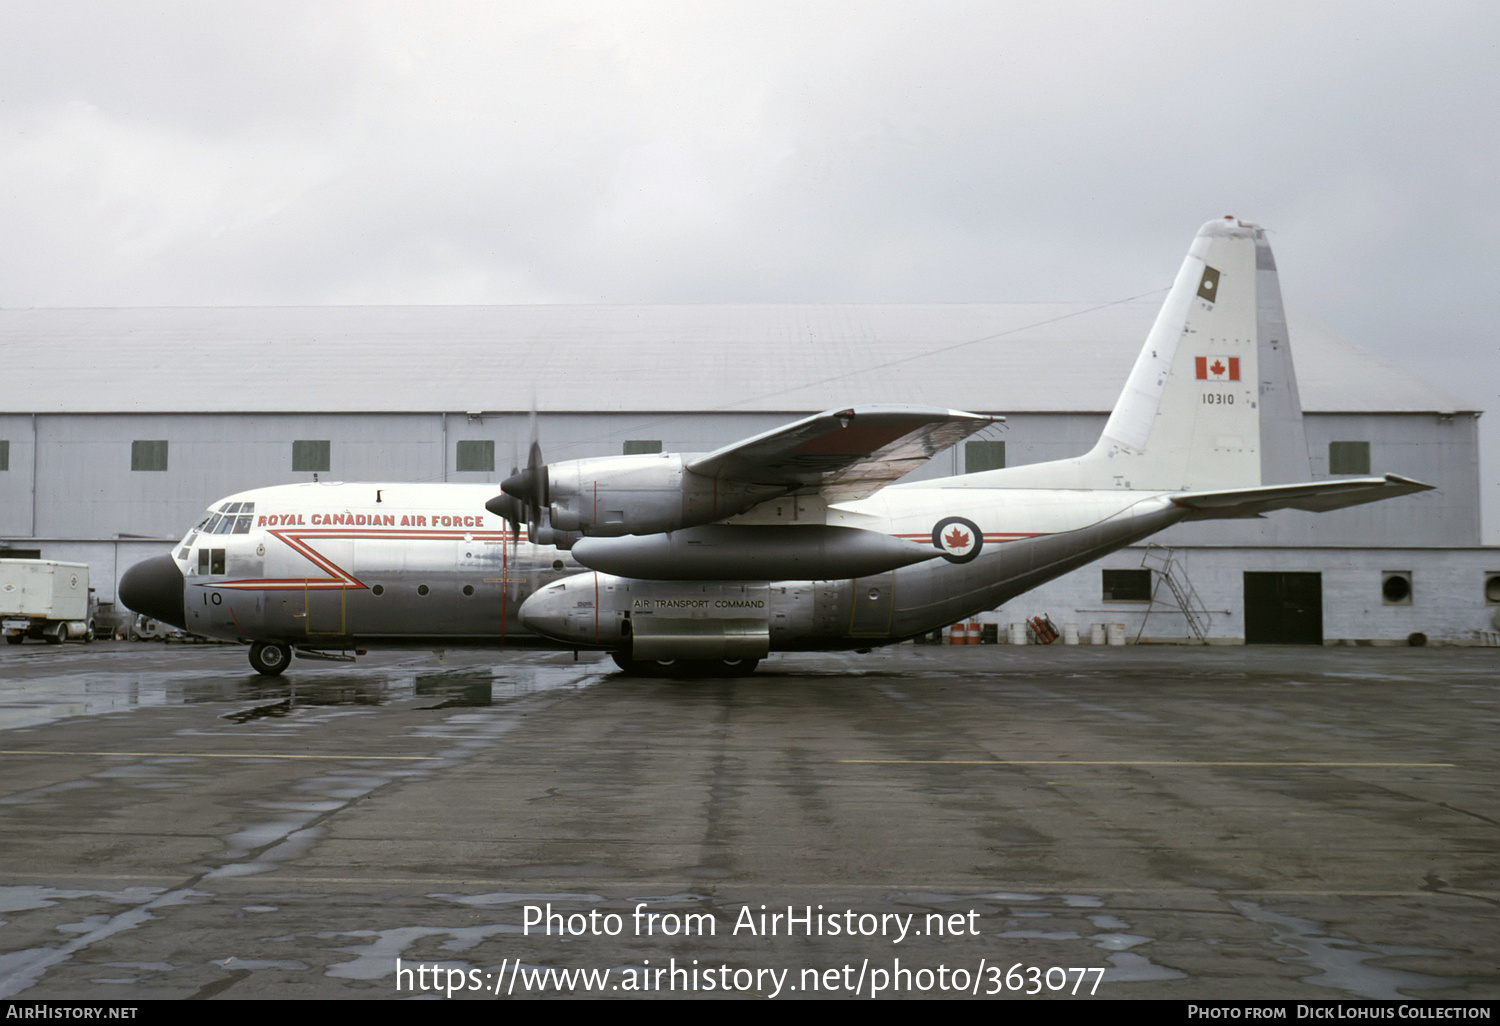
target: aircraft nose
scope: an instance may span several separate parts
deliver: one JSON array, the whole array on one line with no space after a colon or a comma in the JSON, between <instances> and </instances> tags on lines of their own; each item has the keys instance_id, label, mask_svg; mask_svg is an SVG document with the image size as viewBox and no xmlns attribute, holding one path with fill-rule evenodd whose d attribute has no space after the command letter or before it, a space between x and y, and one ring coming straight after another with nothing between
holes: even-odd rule
<instances>
[{"instance_id":1,"label":"aircraft nose","mask_svg":"<svg viewBox=\"0 0 1500 1026\"><path fill-rule=\"evenodd\" d=\"M127 570L120 580L118 594L120 601L130 609L185 630L184 579L171 555L163 555L136 563Z\"/></svg>"}]
</instances>

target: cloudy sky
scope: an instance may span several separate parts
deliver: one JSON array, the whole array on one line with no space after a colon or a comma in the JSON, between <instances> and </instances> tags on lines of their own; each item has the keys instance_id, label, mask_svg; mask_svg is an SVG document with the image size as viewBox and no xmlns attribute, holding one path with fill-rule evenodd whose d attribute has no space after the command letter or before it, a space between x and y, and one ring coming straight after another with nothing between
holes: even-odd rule
<instances>
[{"instance_id":1,"label":"cloudy sky","mask_svg":"<svg viewBox=\"0 0 1500 1026\"><path fill-rule=\"evenodd\" d=\"M1270 227L1289 306L1448 389L1462 407L1491 410L1484 423L1488 540L1500 540L1500 338L1494 318L1500 274L1500 5L1486 2L877 2L271 2L0 1L0 306L419 303L1109 301L1167 286L1198 224L1231 213Z\"/></svg>"}]
</instances>

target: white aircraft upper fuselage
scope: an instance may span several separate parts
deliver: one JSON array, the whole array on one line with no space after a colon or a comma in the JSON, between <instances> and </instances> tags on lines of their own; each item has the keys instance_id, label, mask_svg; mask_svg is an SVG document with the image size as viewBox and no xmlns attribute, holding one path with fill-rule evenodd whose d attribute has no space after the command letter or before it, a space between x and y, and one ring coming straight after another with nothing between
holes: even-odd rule
<instances>
[{"instance_id":1,"label":"white aircraft upper fuselage","mask_svg":"<svg viewBox=\"0 0 1500 1026\"><path fill-rule=\"evenodd\" d=\"M1425 486L1393 476L1266 485L1265 477L1306 478L1308 463L1274 263L1260 228L1227 218L1201 229L1097 446L1073 459L906 484L891 481L995 418L933 408L877 406L831 411L708 454L606 457L536 468L507 480L501 497L493 485L316 483L254 489L219 500L171 554L133 566L121 581L121 599L132 608L199 634L251 643L251 662L262 673L280 673L293 650L330 659L373 644L531 644L608 649L625 668L667 666L743 673L772 650L867 648L919 635L983 610L1184 519L1250 516L1278 508L1331 509L1423 490Z\"/></svg>"}]
</instances>

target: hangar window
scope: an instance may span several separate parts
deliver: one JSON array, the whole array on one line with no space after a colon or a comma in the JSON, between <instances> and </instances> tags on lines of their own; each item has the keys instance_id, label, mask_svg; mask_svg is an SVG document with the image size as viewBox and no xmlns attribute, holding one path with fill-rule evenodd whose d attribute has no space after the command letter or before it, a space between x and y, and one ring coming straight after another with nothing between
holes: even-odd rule
<instances>
[{"instance_id":1,"label":"hangar window","mask_svg":"<svg viewBox=\"0 0 1500 1026\"><path fill-rule=\"evenodd\" d=\"M0 471L9 471L9 440L0 440Z\"/></svg>"},{"instance_id":2,"label":"hangar window","mask_svg":"<svg viewBox=\"0 0 1500 1026\"><path fill-rule=\"evenodd\" d=\"M168 440L134 440L132 444L131 471L166 471L168 467Z\"/></svg>"},{"instance_id":3,"label":"hangar window","mask_svg":"<svg viewBox=\"0 0 1500 1026\"><path fill-rule=\"evenodd\" d=\"M662 442L658 440L626 440L623 444L623 455L654 454L662 452Z\"/></svg>"},{"instance_id":4,"label":"hangar window","mask_svg":"<svg viewBox=\"0 0 1500 1026\"><path fill-rule=\"evenodd\" d=\"M330 442L326 440L298 440L293 442L292 459L294 472L309 472L328 471L330 467Z\"/></svg>"},{"instance_id":5,"label":"hangar window","mask_svg":"<svg viewBox=\"0 0 1500 1026\"><path fill-rule=\"evenodd\" d=\"M1329 443L1329 474L1367 475L1370 473L1370 443L1366 441L1335 441Z\"/></svg>"},{"instance_id":6,"label":"hangar window","mask_svg":"<svg viewBox=\"0 0 1500 1026\"><path fill-rule=\"evenodd\" d=\"M966 442L964 456L966 474L1006 468L1005 442L981 440Z\"/></svg>"},{"instance_id":7,"label":"hangar window","mask_svg":"<svg viewBox=\"0 0 1500 1026\"><path fill-rule=\"evenodd\" d=\"M494 457L494 442L490 440L461 440L457 442L456 469L461 472L475 471L493 472L495 468Z\"/></svg>"},{"instance_id":8,"label":"hangar window","mask_svg":"<svg viewBox=\"0 0 1500 1026\"><path fill-rule=\"evenodd\" d=\"M1151 571L1147 569L1106 570L1102 570L1103 600L1117 602L1149 602L1151 598Z\"/></svg>"}]
</instances>

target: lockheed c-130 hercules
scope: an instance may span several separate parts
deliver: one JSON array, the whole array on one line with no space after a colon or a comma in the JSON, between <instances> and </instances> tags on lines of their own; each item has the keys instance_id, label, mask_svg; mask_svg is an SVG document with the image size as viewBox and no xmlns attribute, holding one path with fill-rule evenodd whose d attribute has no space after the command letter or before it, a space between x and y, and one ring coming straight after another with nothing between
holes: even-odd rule
<instances>
[{"instance_id":1,"label":"lockheed c-130 hercules","mask_svg":"<svg viewBox=\"0 0 1500 1026\"><path fill-rule=\"evenodd\" d=\"M1425 490L1430 486L1393 475L1284 483L1309 471L1275 264L1261 227L1227 217L1200 229L1095 447L1080 457L899 485L898 477L997 418L929 407L860 405L820 414L709 453L612 456L546 464L534 442L528 467L494 486L440 484L306 483L245 491L217 502L171 553L132 566L121 580L119 597L131 608L200 635L249 643L251 665L264 675L280 674L292 656L347 660L366 646L538 643L561 648L607 650L627 672L747 674L772 650L869 649L906 639L973 615L1183 520L1251 517L1284 508L1322 512Z\"/></svg>"}]
</instances>

